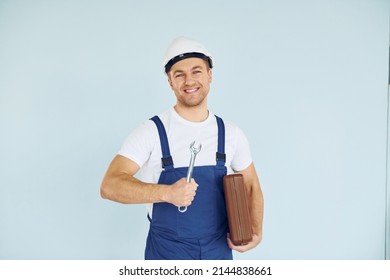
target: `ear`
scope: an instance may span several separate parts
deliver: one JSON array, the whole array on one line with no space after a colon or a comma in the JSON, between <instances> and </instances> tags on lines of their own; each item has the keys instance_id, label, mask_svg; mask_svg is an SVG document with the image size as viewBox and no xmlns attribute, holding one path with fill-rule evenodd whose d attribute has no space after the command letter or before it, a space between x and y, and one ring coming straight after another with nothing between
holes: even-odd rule
<instances>
[{"instance_id":1,"label":"ear","mask_svg":"<svg viewBox=\"0 0 390 280\"><path fill-rule=\"evenodd\" d=\"M212 80L212 69L209 69L208 73L209 77L209 81L211 84Z\"/></svg>"}]
</instances>

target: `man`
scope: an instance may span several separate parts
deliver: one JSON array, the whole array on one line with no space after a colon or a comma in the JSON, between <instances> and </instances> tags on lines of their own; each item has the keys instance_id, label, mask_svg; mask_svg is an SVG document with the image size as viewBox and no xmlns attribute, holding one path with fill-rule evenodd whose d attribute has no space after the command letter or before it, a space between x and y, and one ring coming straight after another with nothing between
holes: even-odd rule
<instances>
[{"instance_id":1,"label":"man","mask_svg":"<svg viewBox=\"0 0 390 280\"><path fill-rule=\"evenodd\" d=\"M259 182L245 135L236 126L213 115L208 110L207 99L212 79L212 61L210 53L199 42L181 37L172 42L166 53L164 65L169 84L177 99L176 105L170 110L143 123L130 134L108 168L101 186L101 196L112 201L129 204L144 203L149 205L148 214L150 226L145 252L145 259L232 259L232 249L242 252L252 249L260 243L262 236L263 198ZM253 240L246 245L234 246L229 237L222 182L223 176L235 172L242 173L247 190L253 230ZM189 145L195 140L203 146L197 155L192 180L187 183L186 178L190 156ZM188 206L187 211L178 211L178 207ZM139 179L133 177L139 170L141 174Z\"/></svg>"}]
</instances>

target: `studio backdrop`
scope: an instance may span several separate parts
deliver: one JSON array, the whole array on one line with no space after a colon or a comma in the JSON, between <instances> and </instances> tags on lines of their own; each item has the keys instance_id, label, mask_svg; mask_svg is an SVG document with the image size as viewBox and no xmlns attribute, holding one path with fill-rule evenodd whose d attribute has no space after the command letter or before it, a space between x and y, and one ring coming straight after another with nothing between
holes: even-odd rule
<instances>
[{"instance_id":1,"label":"studio backdrop","mask_svg":"<svg viewBox=\"0 0 390 280\"><path fill-rule=\"evenodd\" d=\"M262 245L244 254L235 253L235 259L382 259L389 258L389 216L387 210L387 157L389 37L389 0L307 0L177 1L87 0L53 1L1 0L0 5L0 259L143 259L144 246L149 224L144 205L123 205L100 198L100 183L109 164L128 134L143 121L172 107L176 102L162 69L165 49L176 36L185 36L201 41L213 54L215 65L209 100L210 111L239 125L247 135L264 194L265 206Z\"/></svg>"}]
</instances>

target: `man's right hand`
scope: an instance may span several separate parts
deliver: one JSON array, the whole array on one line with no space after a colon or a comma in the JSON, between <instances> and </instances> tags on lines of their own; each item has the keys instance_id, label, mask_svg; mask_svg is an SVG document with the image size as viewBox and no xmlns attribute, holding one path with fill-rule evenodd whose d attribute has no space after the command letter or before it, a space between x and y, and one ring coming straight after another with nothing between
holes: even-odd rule
<instances>
[{"instance_id":1,"label":"man's right hand","mask_svg":"<svg viewBox=\"0 0 390 280\"><path fill-rule=\"evenodd\" d=\"M184 177L175 183L171 185L167 188L167 192L165 197L165 201L174 205L178 207L181 206L187 206L191 205L193 200L194 200L198 186L198 185L193 178L189 184Z\"/></svg>"}]
</instances>

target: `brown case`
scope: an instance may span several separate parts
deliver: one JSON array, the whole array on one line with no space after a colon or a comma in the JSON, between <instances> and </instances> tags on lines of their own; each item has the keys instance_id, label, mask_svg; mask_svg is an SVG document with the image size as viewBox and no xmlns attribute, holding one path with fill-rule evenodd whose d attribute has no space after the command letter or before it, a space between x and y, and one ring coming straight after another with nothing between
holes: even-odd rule
<instances>
[{"instance_id":1,"label":"brown case","mask_svg":"<svg viewBox=\"0 0 390 280\"><path fill-rule=\"evenodd\" d=\"M229 175L225 175L223 179L226 205L230 234L230 238L235 245L244 245L252 240L252 229L251 220L248 203L247 195L242 174L233 174Z\"/></svg>"}]
</instances>

